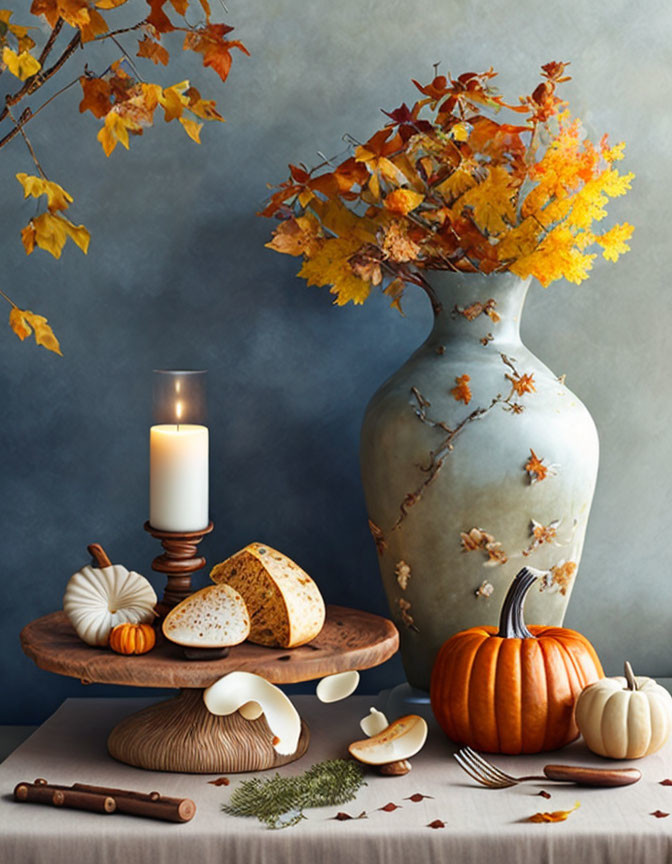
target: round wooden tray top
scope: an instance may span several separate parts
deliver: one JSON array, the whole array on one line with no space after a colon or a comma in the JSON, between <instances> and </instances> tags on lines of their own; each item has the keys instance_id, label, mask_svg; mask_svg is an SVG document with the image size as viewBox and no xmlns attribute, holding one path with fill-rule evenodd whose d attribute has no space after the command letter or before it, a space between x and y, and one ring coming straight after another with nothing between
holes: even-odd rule
<instances>
[{"instance_id":1,"label":"round wooden tray top","mask_svg":"<svg viewBox=\"0 0 672 864\"><path fill-rule=\"evenodd\" d=\"M147 654L135 656L118 655L107 649L90 647L79 639L64 612L54 612L37 619L24 627L21 633L22 650L41 668L54 673L79 678L84 682L163 688L206 688L229 672L240 670L255 673L276 684L305 681L348 670L370 668L382 664L397 651L399 638L395 625L383 617L346 607L328 606L326 621L322 631L310 644L293 649L274 649L247 643L233 647L226 658L208 661L189 661L184 658L181 648L158 635L156 647Z\"/></svg>"}]
</instances>

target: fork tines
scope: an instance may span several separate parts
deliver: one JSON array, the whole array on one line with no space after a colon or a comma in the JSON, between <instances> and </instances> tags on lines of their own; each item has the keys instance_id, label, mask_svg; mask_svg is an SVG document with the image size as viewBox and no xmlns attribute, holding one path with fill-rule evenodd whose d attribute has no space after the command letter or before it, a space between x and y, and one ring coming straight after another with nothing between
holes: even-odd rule
<instances>
[{"instance_id":1,"label":"fork tines","mask_svg":"<svg viewBox=\"0 0 672 864\"><path fill-rule=\"evenodd\" d=\"M462 769L471 777L479 783L490 788L505 788L517 785L518 780L497 768L488 761L480 754L468 746L455 753L454 757Z\"/></svg>"}]
</instances>

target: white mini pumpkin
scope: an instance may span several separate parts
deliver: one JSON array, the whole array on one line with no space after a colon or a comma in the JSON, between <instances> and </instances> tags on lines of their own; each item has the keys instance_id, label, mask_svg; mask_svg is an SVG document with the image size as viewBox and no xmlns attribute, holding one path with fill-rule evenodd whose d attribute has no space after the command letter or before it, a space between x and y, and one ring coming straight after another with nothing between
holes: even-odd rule
<instances>
[{"instance_id":1,"label":"white mini pumpkin","mask_svg":"<svg viewBox=\"0 0 672 864\"><path fill-rule=\"evenodd\" d=\"M658 751L666 742L672 730L672 695L649 677L634 676L630 664L625 662L625 677L604 678L587 686L579 695L575 709L576 722L588 748L598 755L615 759L633 759L642 757Z\"/></svg>"},{"instance_id":2,"label":"white mini pumpkin","mask_svg":"<svg viewBox=\"0 0 672 864\"><path fill-rule=\"evenodd\" d=\"M100 547L89 547L100 563L109 562L103 567L85 566L70 578L64 596L63 607L77 634L87 644L95 646L107 646L110 630L120 623L150 623L155 617L154 609L157 599L155 591L145 577L120 565L112 565Z\"/></svg>"}]
</instances>

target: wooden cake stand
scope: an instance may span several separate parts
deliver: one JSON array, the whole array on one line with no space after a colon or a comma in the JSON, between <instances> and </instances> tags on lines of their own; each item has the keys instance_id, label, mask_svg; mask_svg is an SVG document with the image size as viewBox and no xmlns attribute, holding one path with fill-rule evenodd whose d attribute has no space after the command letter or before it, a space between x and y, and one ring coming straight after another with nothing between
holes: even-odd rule
<instances>
[{"instance_id":1,"label":"wooden cake stand","mask_svg":"<svg viewBox=\"0 0 672 864\"><path fill-rule=\"evenodd\" d=\"M203 690L228 673L239 670L259 674L274 685L306 681L349 670L372 668L388 660L398 649L398 632L389 619L345 607L328 606L324 629L310 644L294 649L274 649L247 643L233 647L226 658L206 661L187 661L178 646L168 641L158 632L156 647L146 655L126 656L86 645L76 635L64 612L55 612L34 620L21 631L22 651L41 668L54 673L79 678L82 682L180 689L179 695L148 707L124 719L109 733L108 752L119 761L144 769L194 773L230 773L263 770L292 762L306 753L310 733L304 722L296 753L281 757L272 746L273 737L263 716L250 722L237 713L217 717L208 711L203 701Z\"/></svg>"}]
</instances>

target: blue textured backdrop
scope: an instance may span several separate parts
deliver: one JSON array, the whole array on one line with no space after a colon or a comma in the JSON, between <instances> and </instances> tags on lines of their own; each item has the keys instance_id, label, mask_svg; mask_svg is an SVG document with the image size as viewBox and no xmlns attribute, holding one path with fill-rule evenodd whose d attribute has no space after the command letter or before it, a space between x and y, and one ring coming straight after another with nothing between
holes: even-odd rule
<instances>
[{"instance_id":1,"label":"blue textured backdrop","mask_svg":"<svg viewBox=\"0 0 672 864\"><path fill-rule=\"evenodd\" d=\"M68 247L59 263L39 250L27 259L18 237L35 204L22 202L14 174L32 167L19 137L0 156L2 287L18 301L46 315L62 340L63 360L0 332L2 588L0 650L3 692L0 722L40 722L65 696L119 692L40 672L20 651L17 635L24 622L59 607L67 577L86 560L86 543L100 540L115 559L148 573L156 542L145 535L151 372L154 367L210 369L211 509L217 531L202 544L209 560L218 560L257 538L290 554L317 579L327 600L385 612L374 547L368 533L357 459L358 430L368 397L420 342L431 324L425 297L409 294L404 321L378 296L361 308L331 309L329 294L295 279L297 261L262 248L272 225L254 216L266 194L265 182L285 179L287 161L317 162L316 151L338 153L344 131L364 139L380 122L377 110L415 99L410 77L430 79L434 60L447 72L499 68L503 91L514 96L536 86L538 65L552 59L573 61L566 92L591 128L629 141L627 168L639 173L634 191L612 209L638 226L632 253L616 266L600 263L587 285L532 289L522 334L532 350L568 381L594 414L602 438L602 465L582 569L567 621L593 637L609 671L617 671L625 654L643 671L671 675L669 593L664 542L671 504L668 479L671 415L667 335L672 314L662 292L668 271L671 114L668 105L672 13L664 0L649 0L645 11L624 0L510 3L506 0L342 1L228 0L229 19L253 57L235 56L229 84L222 86L196 55L179 55L171 73L160 68L154 77L166 85L187 78L216 94L227 124L205 128L200 149L176 126L162 123L106 160L96 140L97 120L77 113L78 87L54 102L28 129L49 174L75 195L72 216L92 230L90 255ZM402 679L401 665L395 660L364 677L363 689L374 690ZM119 53L109 47L88 61L98 71ZM84 60L70 60L75 78Z\"/></svg>"}]
</instances>

